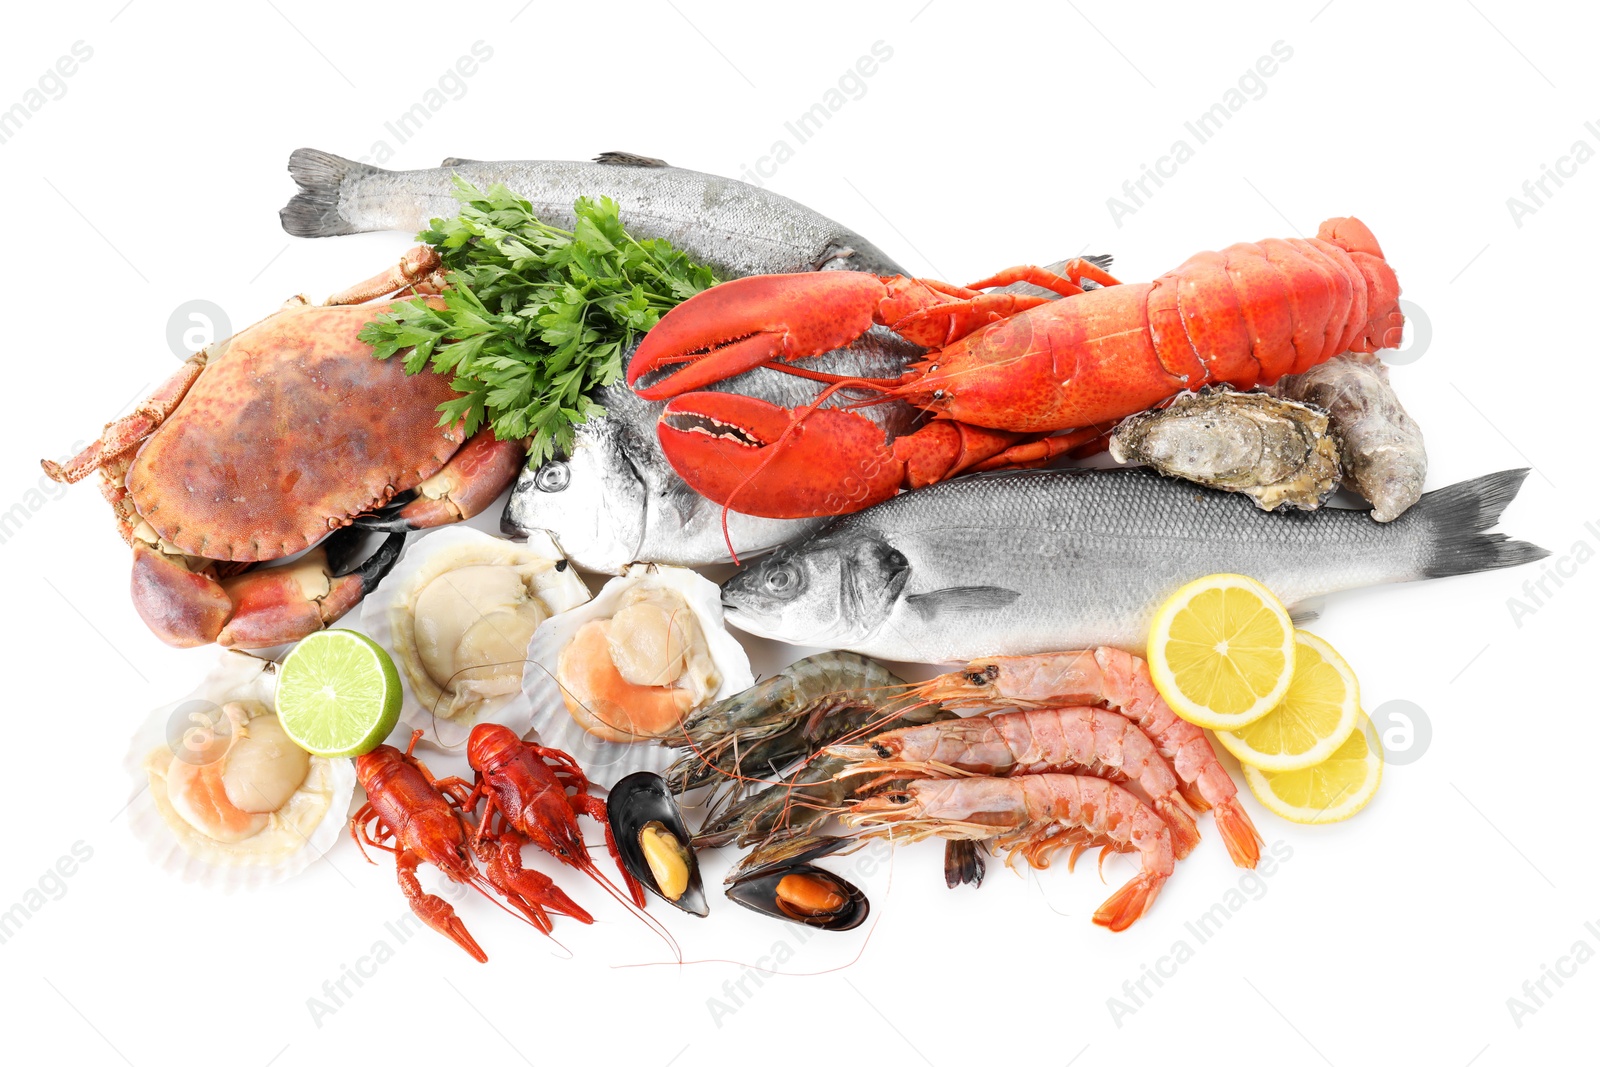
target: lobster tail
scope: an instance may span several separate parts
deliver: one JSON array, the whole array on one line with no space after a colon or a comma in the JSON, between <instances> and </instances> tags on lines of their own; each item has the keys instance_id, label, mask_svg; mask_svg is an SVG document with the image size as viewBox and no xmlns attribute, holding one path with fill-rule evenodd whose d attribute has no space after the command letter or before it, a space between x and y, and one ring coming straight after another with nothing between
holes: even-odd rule
<instances>
[{"instance_id":1,"label":"lobster tail","mask_svg":"<svg viewBox=\"0 0 1600 1067\"><path fill-rule=\"evenodd\" d=\"M1367 352L1398 347L1402 338L1404 318L1398 307L1399 283L1369 228L1358 219L1349 217L1325 220L1319 228L1317 238L1344 249L1359 268L1368 290L1366 323L1360 335L1346 346L1349 350Z\"/></svg>"}]
</instances>

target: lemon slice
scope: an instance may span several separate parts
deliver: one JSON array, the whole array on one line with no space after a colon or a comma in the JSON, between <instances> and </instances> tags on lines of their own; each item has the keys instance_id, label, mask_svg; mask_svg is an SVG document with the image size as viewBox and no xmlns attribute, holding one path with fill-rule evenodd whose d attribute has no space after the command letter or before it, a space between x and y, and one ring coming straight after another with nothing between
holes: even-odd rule
<instances>
[{"instance_id":1,"label":"lemon slice","mask_svg":"<svg viewBox=\"0 0 1600 1067\"><path fill-rule=\"evenodd\" d=\"M1349 818L1364 807L1376 792L1381 781L1383 765L1381 746L1370 721L1364 713L1358 713L1357 727L1327 759L1312 767L1281 773L1264 772L1248 765L1243 766L1245 779L1251 791L1262 804L1285 819L1302 824L1334 823Z\"/></svg>"},{"instance_id":2,"label":"lemon slice","mask_svg":"<svg viewBox=\"0 0 1600 1067\"><path fill-rule=\"evenodd\" d=\"M1326 641L1303 630L1295 631L1295 669L1284 699L1267 715L1234 731L1216 731L1217 740L1242 763L1274 773L1303 769L1324 761L1340 747L1354 730L1361 712L1357 679L1348 664Z\"/></svg>"},{"instance_id":3,"label":"lemon slice","mask_svg":"<svg viewBox=\"0 0 1600 1067\"><path fill-rule=\"evenodd\" d=\"M1160 607L1151 626L1147 650L1149 668L1157 689L1178 716L1196 725L1217 730L1234 730L1263 717L1279 703L1288 690L1294 671L1294 629L1286 609L1266 587L1248 576L1216 573L1183 586Z\"/></svg>"},{"instance_id":4,"label":"lemon slice","mask_svg":"<svg viewBox=\"0 0 1600 1067\"><path fill-rule=\"evenodd\" d=\"M384 649L366 636L351 630L335 629L312 633L295 647L280 667L275 703L280 725L297 745L314 755L332 758L357 756L375 749L396 726L403 697L395 664Z\"/></svg>"}]
</instances>

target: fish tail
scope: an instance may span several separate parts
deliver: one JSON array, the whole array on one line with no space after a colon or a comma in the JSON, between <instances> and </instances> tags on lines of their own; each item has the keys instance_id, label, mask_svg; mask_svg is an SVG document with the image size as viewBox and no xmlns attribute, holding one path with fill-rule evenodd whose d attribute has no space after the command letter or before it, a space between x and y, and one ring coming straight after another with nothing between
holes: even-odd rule
<instances>
[{"instance_id":1,"label":"fish tail","mask_svg":"<svg viewBox=\"0 0 1600 1067\"><path fill-rule=\"evenodd\" d=\"M291 154L288 171L299 186L299 191L280 212L280 221L285 231L294 236L321 237L364 232L369 228L355 225L346 218L341 209L342 192L354 180L386 172L381 169L315 149L301 148Z\"/></svg>"},{"instance_id":2,"label":"fish tail","mask_svg":"<svg viewBox=\"0 0 1600 1067\"><path fill-rule=\"evenodd\" d=\"M1397 522L1414 517L1431 528L1431 548L1424 562L1424 577L1435 578L1515 566L1549 556L1549 550L1530 543L1508 539L1505 534L1488 532L1499 520L1506 506L1515 498L1530 469L1522 468L1489 474L1425 494L1413 508Z\"/></svg>"}]
</instances>

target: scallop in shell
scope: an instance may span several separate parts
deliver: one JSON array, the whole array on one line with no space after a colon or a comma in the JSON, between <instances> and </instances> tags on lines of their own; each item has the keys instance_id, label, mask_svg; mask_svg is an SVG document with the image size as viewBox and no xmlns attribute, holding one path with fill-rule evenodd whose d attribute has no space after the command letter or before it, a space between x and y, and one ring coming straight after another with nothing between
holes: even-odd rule
<instances>
[{"instance_id":1,"label":"scallop in shell","mask_svg":"<svg viewBox=\"0 0 1600 1067\"><path fill-rule=\"evenodd\" d=\"M1259 393L1208 389L1180 396L1167 407L1131 416L1117 427L1110 440L1110 456L1119 462L1144 463L1165 474L1212 487L1250 495L1264 511L1286 506L1304 510L1316 510L1340 484L1339 452L1329 431L1327 414L1312 406Z\"/></svg>"},{"instance_id":2,"label":"scallop in shell","mask_svg":"<svg viewBox=\"0 0 1600 1067\"><path fill-rule=\"evenodd\" d=\"M541 743L573 754L594 782L608 786L636 771L662 771L674 754L654 742L674 734L689 713L751 686L753 680L744 648L725 630L719 587L695 572L675 567L636 563L623 575L610 581L591 602L545 622L534 636L523 681Z\"/></svg>"},{"instance_id":3,"label":"scallop in shell","mask_svg":"<svg viewBox=\"0 0 1600 1067\"><path fill-rule=\"evenodd\" d=\"M425 739L444 749L460 748L478 722L498 722L521 734L528 728L529 710L521 686L528 644L539 626L553 616L588 601L589 590L547 535L535 533L522 545L459 525L428 535L411 546L392 575L363 605L363 626L381 644L393 652L406 694L400 719L408 726L424 730Z\"/></svg>"},{"instance_id":4,"label":"scallop in shell","mask_svg":"<svg viewBox=\"0 0 1600 1067\"><path fill-rule=\"evenodd\" d=\"M156 865L186 880L231 889L275 883L298 874L332 847L344 830L356 780L351 761L310 756L292 743L279 725L273 708L277 665L232 649L223 653L201 684L188 696L156 709L133 739L126 764L139 789L128 810L129 824Z\"/></svg>"}]
</instances>

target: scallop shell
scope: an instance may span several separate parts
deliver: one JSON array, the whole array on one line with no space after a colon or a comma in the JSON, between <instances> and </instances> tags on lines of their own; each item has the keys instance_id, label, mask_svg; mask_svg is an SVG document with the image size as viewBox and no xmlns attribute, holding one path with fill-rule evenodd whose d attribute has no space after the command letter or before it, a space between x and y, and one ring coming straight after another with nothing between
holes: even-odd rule
<instances>
[{"instance_id":1,"label":"scallop shell","mask_svg":"<svg viewBox=\"0 0 1600 1067\"><path fill-rule=\"evenodd\" d=\"M404 695L400 719L406 731L422 729L424 742L447 751L463 749L474 725L483 721L502 724L522 736L530 726L533 712L524 691L493 699L472 715L449 718L434 713L432 702L418 693L410 672L421 667L407 648L415 648L405 607L420 587L446 571L462 565L500 562L513 563L542 559L564 563L565 558L549 535L535 530L524 543L512 542L459 524L432 532L413 543L384 583L362 603L362 628L395 657ZM561 581L540 597L554 616L589 601L591 592L572 567L566 566Z\"/></svg>"},{"instance_id":2,"label":"scallop shell","mask_svg":"<svg viewBox=\"0 0 1600 1067\"><path fill-rule=\"evenodd\" d=\"M629 743L602 740L583 729L567 709L556 674L560 654L580 627L591 620L611 618L625 592L642 582L675 591L694 612L722 682L704 703L708 705L751 687L753 679L745 649L725 628L719 586L689 569L651 564L634 564L621 576L613 579L587 604L546 621L534 634L523 680L524 691L533 710L533 725L541 744L567 752L575 758L592 782L609 787L629 774L639 771L662 772L673 760L675 751L650 740Z\"/></svg>"},{"instance_id":3,"label":"scallop shell","mask_svg":"<svg viewBox=\"0 0 1600 1067\"><path fill-rule=\"evenodd\" d=\"M250 851L260 835L232 845L213 841L188 828L167 801L162 778L153 779L145 764L171 755L175 729L190 721L190 715L233 701L256 701L272 708L276 684L276 664L239 651L223 651L213 667L196 689L178 700L154 709L131 741L124 765L137 791L124 816L153 864L183 880L230 892L274 884L297 875L323 856L339 839L346 827L356 782L352 760L312 757L307 780L286 808L294 809L287 817L280 811L262 833L293 834L304 842L289 854L270 859Z\"/></svg>"}]
</instances>

